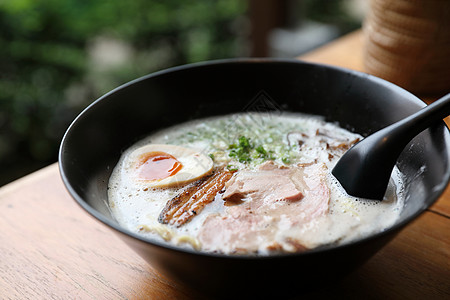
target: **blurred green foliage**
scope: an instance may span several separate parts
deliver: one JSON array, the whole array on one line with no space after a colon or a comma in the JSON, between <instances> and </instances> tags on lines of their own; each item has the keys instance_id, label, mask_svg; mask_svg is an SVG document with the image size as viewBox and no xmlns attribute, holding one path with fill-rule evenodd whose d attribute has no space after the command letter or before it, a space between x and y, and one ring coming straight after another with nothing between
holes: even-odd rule
<instances>
[{"instance_id":1,"label":"blurred green foliage","mask_svg":"<svg viewBox=\"0 0 450 300\"><path fill-rule=\"evenodd\" d=\"M238 0L204 0L190 1L168 0L99 1L76 0L0 0L0 185L56 160L58 146L63 133L75 116L92 101L107 91L127 81L162 68L203 60L238 56L242 50L236 23L246 10L246 2ZM118 52L119 59L113 57L105 60L104 54Z\"/></svg>"},{"instance_id":2,"label":"blurred green foliage","mask_svg":"<svg viewBox=\"0 0 450 300\"><path fill-rule=\"evenodd\" d=\"M353 1L349 0L301 0L305 11L304 14L310 19L320 23L324 23L335 26L341 34L347 33L361 27L361 20L349 14L347 5L351 5ZM368 1L370 0L360 0L360 2Z\"/></svg>"},{"instance_id":3,"label":"blurred green foliage","mask_svg":"<svg viewBox=\"0 0 450 300\"><path fill-rule=\"evenodd\" d=\"M171 0L135 0L129 1L89 0L0 0L0 186L5 183L57 160L57 150L64 131L79 112L96 98L123 83L154 71L172 66L205 60L247 55L248 29L246 14L248 2L243 0L197 0L193 1ZM342 10L342 0L291 0L303 2L308 18L345 27L342 32L347 31L349 22Z\"/></svg>"}]
</instances>

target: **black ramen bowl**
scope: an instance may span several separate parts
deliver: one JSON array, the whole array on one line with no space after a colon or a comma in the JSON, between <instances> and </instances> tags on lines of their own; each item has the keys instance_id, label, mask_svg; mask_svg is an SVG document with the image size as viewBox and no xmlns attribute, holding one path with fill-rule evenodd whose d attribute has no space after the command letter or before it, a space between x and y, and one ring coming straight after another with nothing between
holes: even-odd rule
<instances>
[{"instance_id":1,"label":"black ramen bowl","mask_svg":"<svg viewBox=\"0 0 450 300\"><path fill-rule=\"evenodd\" d=\"M450 171L450 135L443 121L439 122L416 137L404 150L398 160L397 166L406 177L406 204L397 223L385 231L345 245L320 248L303 253L268 256L232 256L191 251L146 239L121 227L110 214L107 203L107 188L109 177L124 150L135 142L157 130L193 119L246 111L280 111L299 112L324 116L327 121L337 122L340 126L366 136L421 109L425 104L407 91L376 77L345 69L293 60L251 59L238 59L202 63L178 67L148 75L121 86L98 99L81 113L66 132L60 148L59 163L62 178L70 194L84 210L113 230L132 248L162 274L206 293L218 296L267 295L304 291L318 283L323 284L335 282L365 262L405 226L436 201L448 183Z\"/></svg>"}]
</instances>

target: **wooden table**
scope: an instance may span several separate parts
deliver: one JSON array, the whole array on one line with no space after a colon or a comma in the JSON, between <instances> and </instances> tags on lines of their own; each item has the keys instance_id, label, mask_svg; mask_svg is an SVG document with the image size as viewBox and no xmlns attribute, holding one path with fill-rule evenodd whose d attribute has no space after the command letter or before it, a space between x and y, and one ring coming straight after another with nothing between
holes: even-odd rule
<instances>
[{"instance_id":1,"label":"wooden table","mask_svg":"<svg viewBox=\"0 0 450 300\"><path fill-rule=\"evenodd\" d=\"M57 165L54 164L5 186L0 189L0 299L7 299L199 299L194 291L176 284L161 275L130 249L111 231L84 212L71 198L61 181ZM437 203L406 228L391 242L362 267L335 286L330 286L319 292L301 297L310 298L325 297L383 299L450 299L450 188L448 188ZM361 32L355 32L302 57L305 60L342 66L362 71Z\"/></svg>"}]
</instances>

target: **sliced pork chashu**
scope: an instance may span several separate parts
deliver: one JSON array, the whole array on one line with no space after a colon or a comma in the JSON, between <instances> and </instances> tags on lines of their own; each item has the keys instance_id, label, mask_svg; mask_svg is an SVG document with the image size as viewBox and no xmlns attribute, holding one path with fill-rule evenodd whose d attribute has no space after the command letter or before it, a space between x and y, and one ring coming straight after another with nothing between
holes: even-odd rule
<instances>
[{"instance_id":1,"label":"sliced pork chashu","mask_svg":"<svg viewBox=\"0 0 450 300\"><path fill-rule=\"evenodd\" d=\"M255 171L238 171L225 185L225 192L223 196L226 207L223 213L208 216L199 232L199 238L204 250L231 253L245 253L281 251L296 252L308 249L301 237L301 232L314 221L327 213L330 199L330 191L326 181L326 167L322 164L314 164L307 166L280 167L271 162L267 162Z\"/></svg>"},{"instance_id":2,"label":"sliced pork chashu","mask_svg":"<svg viewBox=\"0 0 450 300\"><path fill-rule=\"evenodd\" d=\"M169 201L166 204L159 216L158 221L163 224L175 225L175 226L179 227L190 221L191 219L202 211L206 205L214 201L216 194L222 190L225 184L232 176L232 172L227 171L223 167L214 171L212 175L199 181L180 194Z\"/></svg>"}]
</instances>

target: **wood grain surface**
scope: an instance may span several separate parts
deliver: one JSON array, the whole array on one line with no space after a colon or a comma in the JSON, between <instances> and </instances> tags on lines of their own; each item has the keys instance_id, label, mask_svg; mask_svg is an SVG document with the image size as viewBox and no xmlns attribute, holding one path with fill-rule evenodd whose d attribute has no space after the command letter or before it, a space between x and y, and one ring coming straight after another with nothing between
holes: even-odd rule
<instances>
[{"instance_id":1,"label":"wood grain surface","mask_svg":"<svg viewBox=\"0 0 450 300\"><path fill-rule=\"evenodd\" d=\"M57 165L53 164L41 170L0 188L0 299L202 299L200 295L190 288L178 285L161 275L130 249L110 230L83 211L68 194L60 178ZM407 227L392 241L363 266L342 280L317 292L304 295L300 290L297 299L339 298L346 299L450 299L450 188L444 194L435 205ZM302 57L306 60L323 62L361 70L360 43L360 32L356 32Z\"/></svg>"},{"instance_id":2,"label":"wood grain surface","mask_svg":"<svg viewBox=\"0 0 450 300\"><path fill-rule=\"evenodd\" d=\"M110 230L80 209L64 188L56 163L0 189L0 298L4 297L14 299L129 299L142 298L157 299L192 299L193 291L178 288L174 283L161 276L127 246Z\"/></svg>"}]
</instances>

